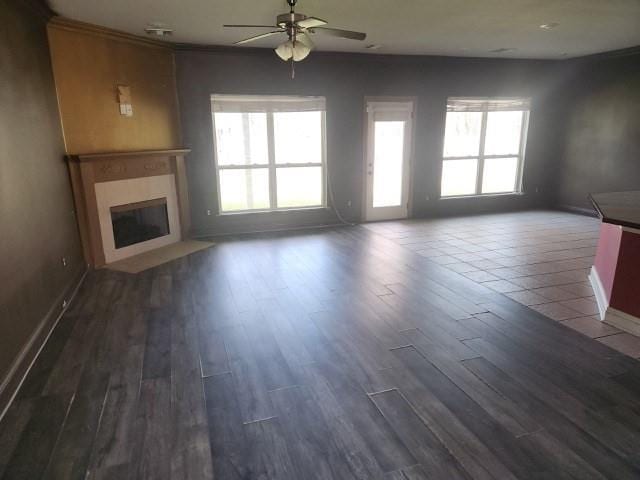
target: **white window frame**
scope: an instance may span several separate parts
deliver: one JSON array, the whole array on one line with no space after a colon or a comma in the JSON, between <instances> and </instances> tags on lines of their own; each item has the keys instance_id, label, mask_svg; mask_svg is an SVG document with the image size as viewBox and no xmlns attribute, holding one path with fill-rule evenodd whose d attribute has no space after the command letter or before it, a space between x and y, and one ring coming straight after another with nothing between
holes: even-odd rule
<instances>
[{"instance_id":1,"label":"white window frame","mask_svg":"<svg viewBox=\"0 0 640 480\"><path fill-rule=\"evenodd\" d=\"M211 99L211 111L215 174L216 178L218 205L218 215L229 215L266 212L322 209L327 208L326 137L326 110L324 97L287 96L275 95L266 96L262 95L228 95L212 94ZM215 120L215 110L214 106L218 101L233 105L229 111L234 111L238 113L266 113L267 119L267 138L268 164L241 164L219 165L218 156ZM273 114L279 112L295 112L298 111L321 111L321 162L289 163L276 163L275 152L275 140ZM241 170L258 169L267 169L269 180L269 208L261 208L238 210L223 210L221 194L220 171L235 169ZM301 167L321 167L321 201L319 205L278 207L277 202L277 169L284 168L298 168ZM286 106L297 103L309 102L318 105L318 109L308 110L291 108Z\"/></svg>"},{"instance_id":2,"label":"white window frame","mask_svg":"<svg viewBox=\"0 0 640 480\"><path fill-rule=\"evenodd\" d=\"M449 97L447 101L447 105L458 100L477 103L477 107L470 111L482 113L479 150L478 155L466 156L454 156L448 157L444 156L444 140L446 133L446 114L445 118L445 132L443 136L443 149L442 166L440 180L441 186L445 161L468 160L478 160L475 189L474 193L458 195L444 195L440 194L440 198L445 199L465 197L478 197L517 194L522 193L524 163L530 111L530 100L526 98L515 98L499 97L495 98L473 97ZM491 155L485 155L485 147L488 113L492 111L510 111L506 109L502 110L489 108L492 102L511 102L521 102L527 106L522 112L520 143L517 154ZM504 158L513 158L517 156L517 170L513 191L482 193L482 187L485 159ZM449 113L448 107L445 114Z\"/></svg>"}]
</instances>

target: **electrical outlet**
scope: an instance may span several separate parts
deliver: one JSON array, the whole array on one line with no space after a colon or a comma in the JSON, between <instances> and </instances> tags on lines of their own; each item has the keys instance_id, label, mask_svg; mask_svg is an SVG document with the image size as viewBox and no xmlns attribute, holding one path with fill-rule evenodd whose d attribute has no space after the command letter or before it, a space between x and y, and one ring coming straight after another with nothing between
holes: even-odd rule
<instances>
[{"instance_id":1,"label":"electrical outlet","mask_svg":"<svg viewBox=\"0 0 640 480\"><path fill-rule=\"evenodd\" d=\"M63 267L66 267L67 265L67 261L66 257L62 257L61 260Z\"/></svg>"},{"instance_id":2,"label":"electrical outlet","mask_svg":"<svg viewBox=\"0 0 640 480\"><path fill-rule=\"evenodd\" d=\"M351 207L352 206L352 202L353 201L349 200L347 202L347 207Z\"/></svg>"},{"instance_id":3,"label":"electrical outlet","mask_svg":"<svg viewBox=\"0 0 640 480\"><path fill-rule=\"evenodd\" d=\"M207 216L211 216L211 210L207 209L209 210L206 210L206 212Z\"/></svg>"}]
</instances>

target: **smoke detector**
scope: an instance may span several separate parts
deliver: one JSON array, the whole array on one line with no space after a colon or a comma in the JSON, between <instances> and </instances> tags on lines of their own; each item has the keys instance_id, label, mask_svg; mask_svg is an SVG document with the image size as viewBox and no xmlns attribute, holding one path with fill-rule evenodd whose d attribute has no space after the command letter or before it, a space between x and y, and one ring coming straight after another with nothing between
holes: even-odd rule
<instances>
[{"instance_id":1,"label":"smoke detector","mask_svg":"<svg viewBox=\"0 0 640 480\"><path fill-rule=\"evenodd\" d=\"M173 34L173 29L169 28L165 25L160 23L153 23L148 25L144 30L148 35L152 35L161 37L164 36L169 36Z\"/></svg>"}]
</instances>

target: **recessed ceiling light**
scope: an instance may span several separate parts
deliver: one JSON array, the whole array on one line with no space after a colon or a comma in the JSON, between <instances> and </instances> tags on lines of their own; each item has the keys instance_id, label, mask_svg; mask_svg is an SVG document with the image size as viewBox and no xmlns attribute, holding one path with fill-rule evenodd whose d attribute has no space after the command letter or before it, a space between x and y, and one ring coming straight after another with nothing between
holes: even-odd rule
<instances>
[{"instance_id":1,"label":"recessed ceiling light","mask_svg":"<svg viewBox=\"0 0 640 480\"><path fill-rule=\"evenodd\" d=\"M556 22L549 22L551 23L547 23L539 25L539 28L546 30L550 30L556 28L560 24Z\"/></svg>"},{"instance_id":2,"label":"recessed ceiling light","mask_svg":"<svg viewBox=\"0 0 640 480\"><path fill-rule=\"evenodd\" d=\"M488 51L491 53L502 53L514 51L518 50L515 48L506 48L502 47L504 48L499 48L492 50Z\"/></svg>"},{"instance_id":3,"label":"recessed ceiling light","mask_svg":"<svg viewBox=\"0 0 640 480\"><path fill-rule=\"evenodd\" d=\"M160 23L153 23L148 25L144 30L148 35L163 36L167 36L172 35L173 29L169 28L165 25Z\"/></svg>"},{"instance_id":4,"label":"recessed ceiling light","mask_svg":"<svg viewBox=\"0 0 640 480\"><path fill-rule=\"evenodd\" d=\"M383 46L379 44L370 44L365 47L366 49L375 50L379 49Z\"/></svg>"}]
</instances>

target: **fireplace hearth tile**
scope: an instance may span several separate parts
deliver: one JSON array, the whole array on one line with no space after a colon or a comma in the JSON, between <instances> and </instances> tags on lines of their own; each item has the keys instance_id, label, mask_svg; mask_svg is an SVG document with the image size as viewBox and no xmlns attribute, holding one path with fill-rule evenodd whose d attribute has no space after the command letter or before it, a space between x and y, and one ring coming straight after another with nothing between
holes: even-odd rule
<instances>
[{"instance_id":1,"label":"fireplace hearth tile","mask_svg":"<svg viewBox=\"0 0 640 480\"><path fill-rule=\"evenodd\" d=\"M191 254L204 249L212 247L216 243L205 241L187 240L175 243L133 256L105 265L104 268L132 274L136 274Z\"/></svg>"}]
</instances>

